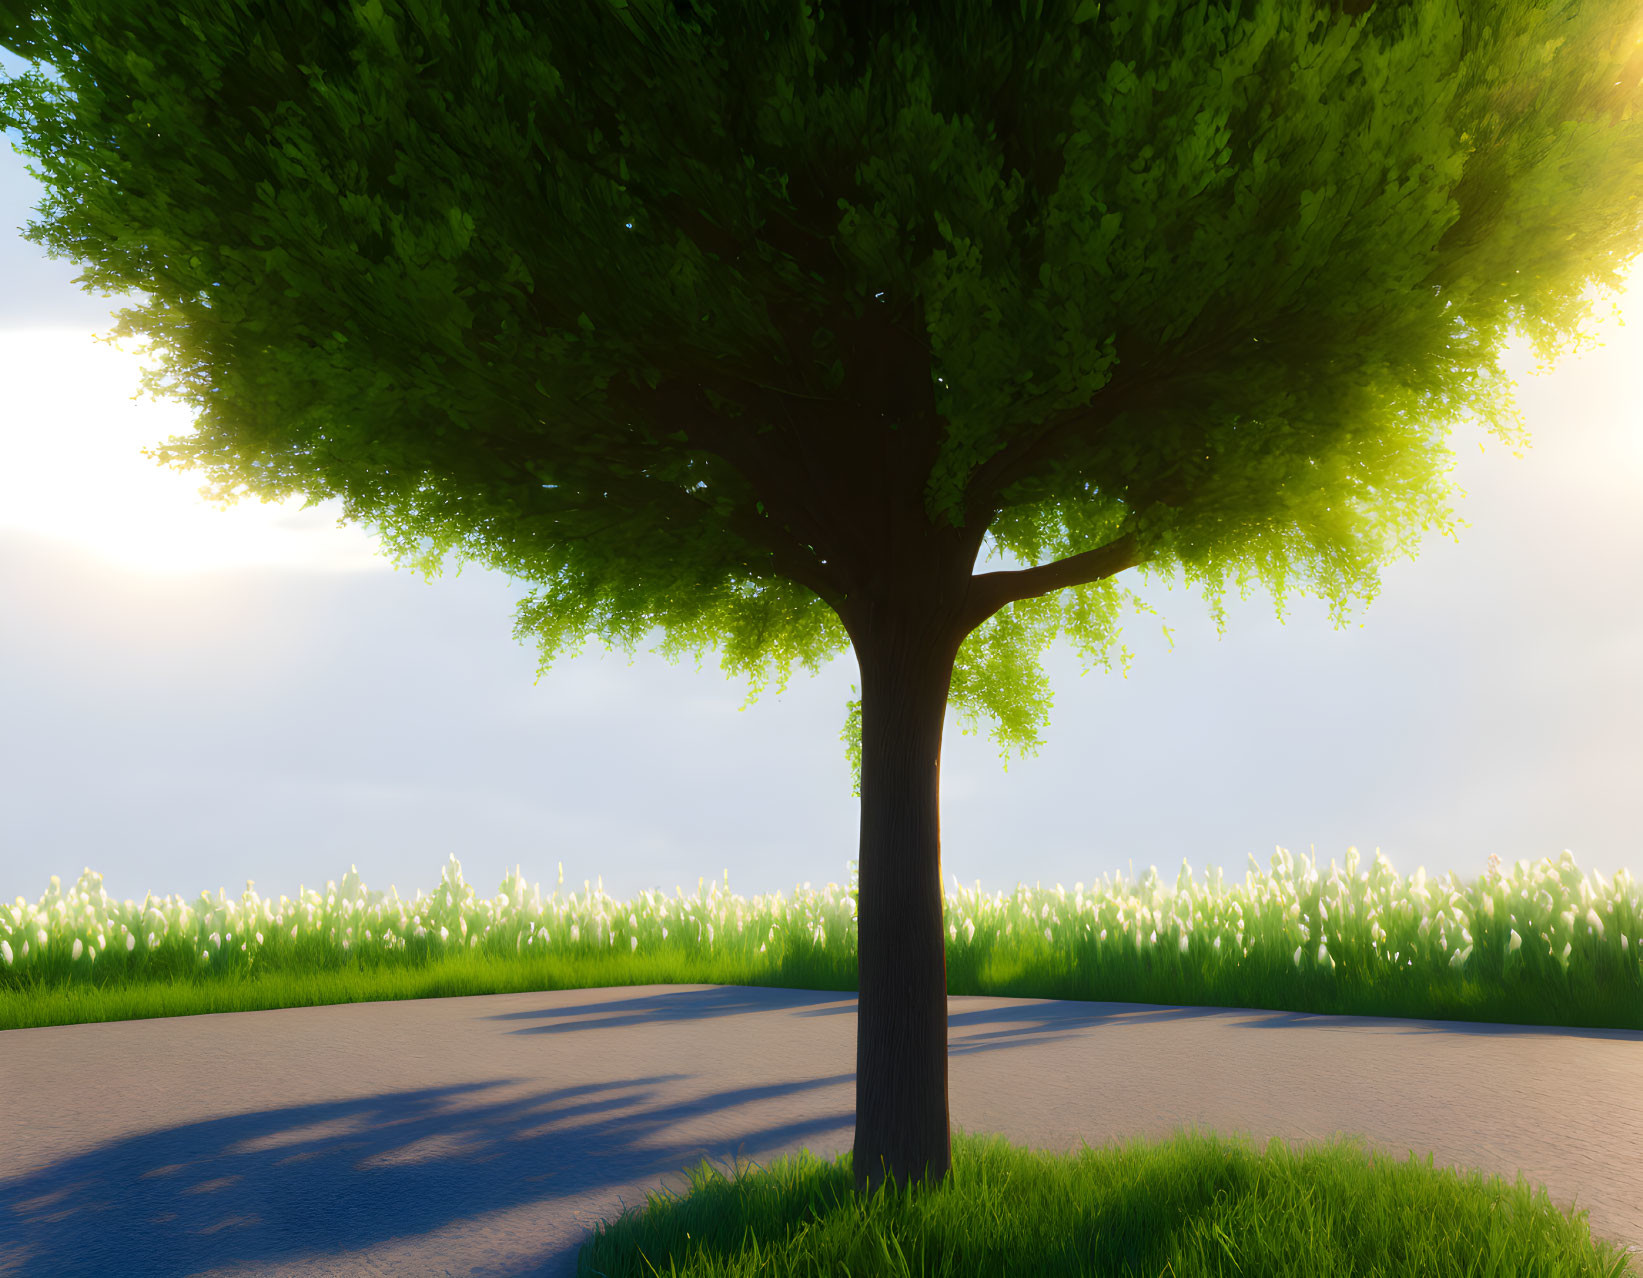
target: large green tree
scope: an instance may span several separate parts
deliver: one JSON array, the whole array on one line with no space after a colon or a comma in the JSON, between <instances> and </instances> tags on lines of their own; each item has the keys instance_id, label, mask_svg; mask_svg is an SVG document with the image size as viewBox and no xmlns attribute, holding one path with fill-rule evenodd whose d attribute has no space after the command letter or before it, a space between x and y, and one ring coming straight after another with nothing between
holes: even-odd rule
<instances>
[{"instance_id":1,"label":"large green tree","mask_svg":"<svg viewBox=\"0 0 1643 1278\"><path fill-rule=\"evenodd\" d=\"M1372 7L1305 0L944 0L940 3L437 0L52 0L10 0L9 49L55 68L5 85L0 123L20 133L51 193L28 237L87 264L85 288L148 290L152 303L120 312L113 338L146 333L170 362L144 386L197 408L196 429L153 455L205 473L213 498L341 498L347 518L376 524L393 556L434 573L450 550L539 585L516 618L544 663L591 632L627 647L660 625L666 654L723 644L723 668L761 680L854 648L862 680L845 729L860 771L856 1184L940 1180L950 1167L938 774L945 707L991 722L1006 749L1035 746L1048 698L1036 657L1059 632L1105 661L1122 595L1112 578L1140 564L1200 581L1219 621L1227 569L1283 594L1298 573L1342 610L1353 593L1373 599L1379 566L1448 519L1444 429L1470 410L1511 443L1523 437L1496 355L1516 327L1550 360L1588 313L1581 294L1643 246L1640 16L1635 0L1386 0ZM985 538L1031 567L976 573Z\"/></svg>"}]
</instances>

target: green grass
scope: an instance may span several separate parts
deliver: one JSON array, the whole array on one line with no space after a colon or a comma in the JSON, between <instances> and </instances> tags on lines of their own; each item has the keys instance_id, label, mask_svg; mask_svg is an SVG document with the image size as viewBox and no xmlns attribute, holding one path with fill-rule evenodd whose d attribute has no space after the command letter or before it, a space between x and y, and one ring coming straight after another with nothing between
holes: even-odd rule
<instances>
[{"instance_id":1,"label":"green grass","mask_svg":"<svg viewBox=\"0 0 1643 1278\"><path fill-rule=\"evenodd\" d=\"M1246 1140L1228 1142L1193 1129L1159 1145L1141 1141L1061 1157L1013 1148L1000 1138L953 1133L951 1178L932 1192L891 1185L863 1201L854 1195L849 1153L828 1164L804 1155L727 1178L703 1161L686 1196L650 1195L647 1207L600 1226L579 1257L578 1278L650 1278L656 1274L712 1278L955 1275L994 1278L1118 1275L1245 1275L1254 1278L1420 1278L1543 1278L1631 1273L1618 1249L1591 1239L1584 1220L1561 1215L1520 1177L1514 1186L1417 1162L1375 1159L1354 1142L1333 1142L1296 1154L1278 1140L1258 1155Z\"/></svg>"},{"instance_id":2,"label":"green grass","mask_svg":"<svg viewBox=\"0 0 1643 1278\"><path fill-rule=\"evenodd\" d=\"M0 1030L33 1027L378 1001L640 985L735 985L856 992L854 948L815 945L792 937L787 947L767 958L733 949L708 954L680 943L626 956L591 945L568 954L511 954L496 948L315 954L287 953L278 962L195 965L186 956L164 955L137 979L78 966L62 976L45 973L16 974L0 990ZM1247 959L1235 968L1206 970L1163 954L1121 953L1080 965L1031 940L1019 948L1036 954L948 950L948 994L1271 1009L1317 1013L1643 1030L1643 984L1612 965L1594 961L1530 981L1525 974L1497 982L1405 968L1390 968L1379 983L1348 972L1302 967L1280 960Z\"/></svg>"},{"instance_id":3,"label":"green grass","mask_svg":"<svg viewBox=\"0 0 1643 1278\"><path fill-rule=\"evenodd\" d=\"M762 985L783 988L847 988L808 984L798 966L777 967L729 958L682 964L678 955L505 958L488 952L458 953L404 961L367 958L333 966L307 968L233 969L131 982L97 983L86 979L62 983L25 983L0 993L0 1029L72 1024L368 1002L652 984Z\"/></svg>"},{"instance_id":4,"label":"green grass","mask_svg":"<svg viewBox=\"0 0 1643 1278\"><path fill-rule=\"evenodd\" d=\"M1367 1156L1358 1145L1252 1148L1195 1132L1059 1157L953 1131L951 1176L936 1188L891 1186L864 1200L854 1194L850 1154L826 1164L804 1154L725 1177L704 1161L685 1196L662 1195L600 1227L580 1256L581 1276L848 1275L1386 1275L1596 1275L1637 1277L1618 1248L1590 1236L1584 1212L1565 1216L1529 1186ZM714 891L617 903L601 891L544 900L510 875L493 901L478 900L453 859L438 890L409 902L365 890L356 875L277 904L254 897L114 903L90 870L73 889L0 909L0 1029L366 1001L648 984L705 984L855 991L854 899L838 889L747 901ZM1568 856L1465 884L1398 880L1381 858L1371 873L1302 874L1279 852L1272 879L1249 877L1243 890L1196 886L1185 868L1171 893L1155 877L1085 890L949 895L948 988L951 994L1261 1008L1329 1013L1643 1029L1643 906L1624 873L1594 890Z\"/></svg>"}]
</instances>

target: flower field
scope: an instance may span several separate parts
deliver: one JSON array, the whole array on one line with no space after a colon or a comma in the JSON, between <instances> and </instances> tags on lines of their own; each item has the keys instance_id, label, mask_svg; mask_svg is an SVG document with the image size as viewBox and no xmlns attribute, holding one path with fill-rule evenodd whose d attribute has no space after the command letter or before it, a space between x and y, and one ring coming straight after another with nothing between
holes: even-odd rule
<instances>
[{"instance_id":1,"label":"flower field","mask_svg":"<svg viewBox=\"0 0 1643 1278\"><path fill-rule=\"evenodd\" d=\"M987 893L956 883L946 897L948 990L1022 997L1110 999L1643 1028L1643 903L1628 873L1582 875L1570 853L1504 869L1497 856L1479 881L1401 879L1383 855L1362 873L1356 848L1325 874L1279 847L1265 873L1252 857L1243 884L1228 885L1214 867L1198 883L1185 862L1172 886L1151 870L1140 880ZM699 879L696 896L649 891L621 903L585 881L582 894L544 896L514 871L491 898L479 898L453 855L434 890L411 898L368 889L353 870L321 891L302 887L297 898L260 899L249 881L243 895L116 902L89 868L66 893L56 877L40 900L0 906L0 1001L53 988L235 983L278 974L429 969L464 963L533 967L546 978L595 962L607 975L593 983L619 983L624 952L655 981L658 968L637 959L664 960L678 984L730 980L814 988L855 988L855 875L846 886L744 899Z\"/></svg>"}]
</instances>

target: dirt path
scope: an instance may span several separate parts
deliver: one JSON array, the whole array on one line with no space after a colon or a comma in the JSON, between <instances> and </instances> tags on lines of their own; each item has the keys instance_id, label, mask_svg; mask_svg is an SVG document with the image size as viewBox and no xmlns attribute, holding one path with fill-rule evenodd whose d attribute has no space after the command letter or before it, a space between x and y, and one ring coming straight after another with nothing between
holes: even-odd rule
<instances>
[{"instance_id":1,"label":"dirt path","mask_svg":"<svg viewBox=\"0 0 1643 1278\"><path fill-rule=\"evenodd\" d=\"M684 1165L766 1162L804 1147L828 1161L852 1145L856 996L747 987L646 986L336 1006L0 1032L0 1274L68 1278L74 1275L569 1275L595 1222L644 1203L647 1190L685 1190ZM1558 1208L1588 1208L1592 1233L1634 1248L1633 1266L1643 1274L1643 1032L1515 1027L1151 1005L955 997L950 999L950 1109L955 1130L1004 1133L1015 1144L1062 1152L1139 1136L1158 1140L1187 1125L1304 1145L1356 1132L1379 1152L1542 1183Z\"/></svg>"}]
</instances>

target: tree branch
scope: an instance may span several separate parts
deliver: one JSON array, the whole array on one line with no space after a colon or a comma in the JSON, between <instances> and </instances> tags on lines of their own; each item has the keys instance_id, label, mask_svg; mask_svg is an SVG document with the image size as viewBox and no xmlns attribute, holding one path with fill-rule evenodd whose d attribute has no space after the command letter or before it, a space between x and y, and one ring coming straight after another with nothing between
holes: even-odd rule
<instances>
[{"instance_id":1,"label":"tree branch","mask_svg":"<svg viewBox=\"0 0 1643 1278\"><path fill-rule=\"evenodd\" d=\"M1002 608L1015 600L1041 596L1067 587L1095 582L1115 575L1144 561L1133 534L1127 533L1102 547L1024 570L991 572L972 577L966 599L964 617L966 635Z\"/></svg>"},{"instance_id":2,"label":"tree branch","mask_svg":"<svg viewBox=\"0 0 1643 1278\"><path fill-rule=\"evenodd\" d=\"M830 607L843 619L847 597L839 588L835 579L807 547L802 546L774 521L742 508L723 518L726 525L754 547L768 552L773 566L778 574L807 588Z\"/></svg>"},{"instance_id":3,"label":"tree branch","mask_svg":"<svg viewBox=\"0 0 1643 1278\"><path fill-rule=\"evenodd\" d=\"M1000 492L1033 474L1034 468L1066 449L1069 435L1077 431L1079 438L1071 442L1080 450L1098 442L1114 420L1125 411L1157 407L1168 402L1172 383L1183 369L1196 369L1230 352L1243 349L1250 336L1249 324L1236 322L1224 313L1205 311L1187 332L1170 345L1159 347L1131 334L1122 334L1118 342L1119 359L1107 384L1093 394L1089 402L1064 411L1036 427L1020 427L1020 433L972 474L966 486L965 519L992 515ZM1259 330L1265 335L1287 317L1274 314Z\"/></svg>"},{"instance_id":4,"label":"tree branch","mask_svg":"<svg viewBox=\"0 0 1643 1278\"><path fill-rule=\"evenodd\" d=\"M752 553L739 561L754 578L778 575L806 587L841 615L845 598L837 583L811 552L771 518L760 516L751 504L741 504L726 515L712 510L700 498L656 480L637 477L603 479L605 500L595 505L553 508L549 517L574 510L639 509L660 507L665 519L676 517L687 524L699 521L717 522L745 541ZM587 540L625 521L619 516L595 531L567 536L556 532L558 540ZM757 562L760 555L768 555L768 563Z\"/></svg>"},{"instance_id":5,"label":"tree branch","mask_svg":"<svg viewBox=\"0 0 1643 1278\"><path fill-rule=\"evenodd\" d=\"M727 397L753 401L767 416L779 415L767 392L750 394L747 386L702 370L692 380L664 376L655 388L614 377L606 387L607 402L639 419L675 427L687 437L682 447L700 449L725 460L767 510L763 516L745 505L726 520L728 527L753 545L770 553L778 570L808 588L838 610L849 589L832 529L810 500L815 490L796 469L790 450L773 449L759 442L751 429L725 420L708 405L702 393L705 386L721 386Z\"/></svg>"},{"instance_id":6,"label":"tree branch","mask_svg":"<svg viewBox=\"0 0 1643 1278\"><path fill-rule=\"evenodd\" d=\"M1004 490L1031 473L1034 467L1053 456L1071 431L1080 431L1085 437L1080 443L1093 444L1119 414L1137 404L1143 384L1140 378L1118 374L1087 403L1067 410L1034 428L1028 428L974 471L966 484L964 518L967 525L973 518L988 516L997 509L997 499Z\"/></svg>"}]
</instances>

